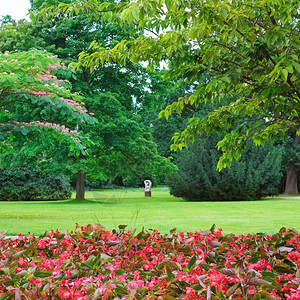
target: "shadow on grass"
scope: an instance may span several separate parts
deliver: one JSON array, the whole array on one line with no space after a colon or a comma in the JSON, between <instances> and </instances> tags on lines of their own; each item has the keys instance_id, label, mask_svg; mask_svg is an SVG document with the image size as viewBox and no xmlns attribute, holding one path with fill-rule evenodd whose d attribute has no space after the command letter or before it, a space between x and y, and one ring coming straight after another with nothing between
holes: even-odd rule
<instances>
[{"instance_id":1,"label":"shadow on grass","mask_svg":"<svg viewBox=\"0 0 300 300\"><path fill-rule=\"evenodd\" d=\"M110 199L90 199L86 198L88 199L82 200L73 199L62 201L59 202L62 204L75 204L84 205L88 204L92 205L96 204L111 205L115 205L120 204L126 200ZM181 198L176 198L176 200L171 202L177 203L177 202L192 203L199 203L203 202L210 203L225 203L223 202L229 203L250 202L260 202L277 201L281 201L286 200L286 199L278 197L275 198L266 198L251 200L233 200L211 201L206 200L192 201L188 201ZM170 202L168 199L162 199L158 200L162 202ZM295 200L300 200L296 198L295 198ZM134 199L129 199L132 200L136 200ZM148 200L151 201L151 199ZM156 200L158 199L153 199Z\"/></svg>"},{"instance_id":2,"label":"shadow on grass","mask_svg":"<svg viewBox=\"0 0 300 300\"><path fill-rule=\"evenodd\" d=\"M49 203L59 205L80 205L84 206L89 205L100 205L98 204L105 205L113 205L120 204L120 202L114 201L101 200L87 199L82 200L74 199L68 199L70 200L52 201L44 201L44 203ZM40 205L40 202L39 203Z\"/></svg>"},{"instance_id":3,"label":"shadow on grass","mask_svg":"<svg viewBox=\"0 0 300 300\"><path fill-rule=\"evenodd\" d=\"M116 196L112 194L105 197L88 197L84 200L78 199L73 199L75 198L64 200L44 200L22 201L0 201L0 203L8 203L10 202L23 204L27 203L40 205L41 204L69 205L80 205L84 206L88 205L92 206L93 205L106 205L110 206L122 204L120 203L125 202L133 202L140 201L145 203L145 199L141 198L135 198L129 197L127 198L125 194L123 197ZM269 197L264 198L255 200L232 200L212 201L204 200L192 201L188 201L181 198L172 197L172 200L168 197L158 197L146 198L149 202L153 201L162 203L173 202L174 204L179 202L182 203L224 203L224 202L228 203L251 202L258 202L275 201L296 200L300 200L299 195L293 195L287 198L279 196ZM295 199L291 198L294 196Z\"/></svg>"}]
</instances>

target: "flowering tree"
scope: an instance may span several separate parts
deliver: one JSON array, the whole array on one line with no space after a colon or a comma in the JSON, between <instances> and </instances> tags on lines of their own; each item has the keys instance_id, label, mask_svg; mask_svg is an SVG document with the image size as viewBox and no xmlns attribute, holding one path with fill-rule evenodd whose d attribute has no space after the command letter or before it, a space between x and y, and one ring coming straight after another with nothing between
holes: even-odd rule
<instances>
[{"instance_id":1,"label":"flowering tree","mask_svg":"<svg viewBox=\"0 0 300 300\"><path fill-rule=\"evenodd\" d=\"M60 79L56 76L56 72L60 69L65 70L66 68L57 58L44 51L32 50L25 52L6 52L0 55L0 153L11 149L15 146L35 142L47 144L52 143L56 140L62 140L66 142L70 145L70 150L76 154L85 153L86 148L90 143L89 138L81 135L75 128L76 124L85 123L94 123L95 119L87 111L84 107L84 103L79 96L70 92L70 83L66 80ZM67 123L74 126L72 130L65 126Z\"/></svg>"}]
</instances>

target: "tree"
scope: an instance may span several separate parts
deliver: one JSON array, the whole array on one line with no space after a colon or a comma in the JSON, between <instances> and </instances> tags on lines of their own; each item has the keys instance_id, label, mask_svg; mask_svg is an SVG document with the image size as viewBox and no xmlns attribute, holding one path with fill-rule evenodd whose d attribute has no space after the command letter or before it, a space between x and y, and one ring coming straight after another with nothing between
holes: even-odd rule
<instances>
[{"instance_id":1,"label":"tree","mask_svg":"<svg viewBox=\"0 0 300 300\"><path fill-rule=\"evenodd\" d=\"M77 125L81 134L89 135L95 144L89 148L89 155L72 156L68 154L68 149L60 143L50 146L46 149L51 155L51 159L45 159L44 154L45 149L41 146L33 152L29 147L24 147L12 161L11 155L9 161L21 164L29 161L34 165L39 165L45 170L57 173L63 172L70 177L77 176L76 199L84 199L84 188L85 178L90 182L90 178L112 179L118 176L124 177L138 168L147 174L168 172L173 170L174 166L170 164L169 160L158 156L156 148L148 129L142 125L137 112L144 111L146 106L155 106L151 99L153 87L147 88L153 83L149 81L150 75L141 66L123 68L115 64L110 64L102 67L91 73L89 69L81 69L73 73L71 78L73 91L79 91L85 97L85 106L94 113L98 121L98 125L86 126ZM104 44L108 41L115 42L128 35L121 31L119 26L100 22L90 21L85 18L64 19L54 22L40 23L34 26L30 23L24 24L40 43L33 44L35 47L48 49L61 57L67 64L82 51L87 49L90 42L95 38ZM13 34L21 37L25 30L17 24L16 29ZM16 46L11 43L11 50ZM158 99L156 95L153 99Z\"/></svg>"},{"instance_id":2,"label":"tree","mask_svg":"<svg viewBox=\"0 0 300 300\"><path fill-rule=\"evenodd\" d=\"M186 106L184 110L180 115L176 114L171 115L167 120L163 118L158 118L160 111L167 105L169 105L175 101L180 97L184 96L191 93L192 87L188 85L181 86L177 86L175 81L168 80L168 81L162 79L159 81L165 81L166 87L161 89L158 91L159 95L157 96L164 100L161 106L157 106L157 107L151 110L147 110L144 115L144 120L149 124L155 141L158 147L159 154L165 157L175 157L178 153L171 150L170 147L174 133L184 130L190 118L201 113L202 115L204 110L205 112L205 107L201 106L201 107L194 108L190 106Z\"/></svg>"},{"instance_id":3,"label":"tree","mask_svg":"<svg viewBox=\"0 0 300 300\"><path fill-rule=\"evenodd\" d=\"M59 79L55 74L56 70L65 68L57 58L44 51L31 50L26 52L6 52L0 56L0 151L5 151L13 148L18 145L37 142L46 145L52 144L55 140L62 140L66 142L70 145L70 150L74 152L74 155L85 153L86 147L90 145L89 138L81 135L75 130L71 130L65 125L73 121L77 123L94 123L95 119L87 113L80 98L76 94L72 94L69 89L69 84L67 80Z\"/></svg>"},{"instance_id":4,"label":"tree","mask_svg":"<svg viewBox=\"0 0 300 300\"><path fill-rule=\"evenodd\" d=\"M17 21L13 19L10 15L0 18L0 52L4 53L5 51L9 51L9 52L17 50L20 51L27 51L31 49L36 48L42 50L46 48L39 46L43 45L43 39L39 36L36 33L33 26L29 22L24 19Z\"/></svg>"},{"instance_id":5,"label":"tree","mask_svg":"<svg viewBox=\"0 0 300 300\"><path fill-rule=\"evenodd\" d=\"M130 174L137 175L134 173L142 173L149 176L157 176L158 173L168 173L174 170L174 166L170 164L169 160L159 156L157 153L157 147L148 129L139 122L139 117L126 110L126 109L114 95L109 93L95 93L92 98L86 97L87 106L94 112L99 122L95 125L87 126L82 130L89 134L94 143L90 150L90 156L83 160L86 161L81 165L83 173L85 173L90 177L94 177L94 174L101 174L101 177L111 180L117 177L127 178Z\"/></svg>"},{"instance_id":6,"label":"tree","mask_svg":"<svg viewBox=\"0 0 300 300\"><path fill-rule=\"evenodd\" d=\"M282 153L282 147L275 146L268 142L264 148L258 148L252 145L246 150L242 158L238 161L233 161L231 167L218 172L215 167L220 156L221 152L216 149L216 145L221 137L215 134L208 136L203 136L197 139L193 145L187 149L183 149L176 157L175 162L179 170L168 178L168 184L172 195L183 198L189 201L236 201L254 200L279 193L280 182L282 175L280 171L281 167Z\"/></svg>"},{"instance_id":7,"label":"tree","mask_svg":"<svg viewBox=\"0 0 300 300\"><path fill-rule=\"evenodd\" d=\"M228 104L221 105L203 118L192 118L184 131L175 135L173 149L180 149L194 141L197 134L217 132L221 133L228 132L217 146L224 152L218 163L218 170L231 165L233 159L238 159L251 140L257 145L264 145L266 140L284 137L289 130L293 130L298 137L300 133L299 126L299 74L300 70L299 57L299 26L298 1L266 0L229 1L213 0L172 1L168 0L139 0L115 2L99 3L93 1L83 1L79 3L66 4L42 10L40 15L50 19L61 14L86 14L90 16L99 16L123 24L134 24L138 30L144 30L144 34L138 37L122 41L112 48L104 47L93 42L88 52L81 53L77 67L81 66L93 68L107 62L116 62L123 65L129 62L147 61L150 67L164 60L168 63L168 77L181 77L183 81L195 84L196 88L192 95L180 98L161 113L167 117L174 112L180 113L186 105L195 105L208 101L221 101L227 95L237 95L236 100ZM199 83L202 74L209 74L211 78L204 83ZM294 163L289 170L295 175L297 169Z\"/></svg>"},{"instance_id":8,"label":"tree","mask_svg":"<svg viewBox=\"0 0 300 300\"><path fill-rule=\"evenodd\" d=\"M54 20L40 21L33 24L28 24L37 40L42 40L39 46L35 43L35 47L41 47L55 54L67 64L74 62L82 51L89 51L89 46L95 39L99 45L113 47L119 42L130 37L128 33L129 27L123 28L117 24L93 18L89 19L84 15L71 18L57 18ZM153 77L143 66L130 64L124 67L114 63L100 65L92 71L88 68L81 68L75 71L71 79L73 90L81 93L87 96L91 96L95 91L104 93L107 92L113 93L121 104L129 111L136 113L149 104L149 102L154 102L156 98L152 97L151 92L154 88L151 83ZM55 4L58 5L63 5L62 0L50 0L44 1L32 0L32 11ZM66 2L75 2L71 0Z\"/></svg>"},{"instance_id":9,"label":"tree","mask_svg":"<svg viewBox=\"0 0 300 300\"><path fill-rule=\"evenodd\" d=\"M300 180L299 173L300 148L300 137L295 134L295 132L291 131L284 140L281 144L283 149L283 158L282 171L284 175L281 190L283 192L286 194L293 194L298 193L299 181Z\"/></svg>"}]
</instances>

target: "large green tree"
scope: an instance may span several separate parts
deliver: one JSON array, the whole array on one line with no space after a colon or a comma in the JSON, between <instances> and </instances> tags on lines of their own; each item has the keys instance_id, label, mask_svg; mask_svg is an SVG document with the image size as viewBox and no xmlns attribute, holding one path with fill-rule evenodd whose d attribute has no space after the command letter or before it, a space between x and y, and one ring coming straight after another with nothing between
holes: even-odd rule
<instances>
[{"instance_id":1,"label":"large green tree","mask_svg":"<svg viewBox=\"0 0 300 300\"><path fill-rule=\"evenodd\" d=\"M95 144L89 150L89 156L81 155L77 157L68 156L67 149L59 143L48 149L52 154L51 159L45 159L43 155L44 149L40 147L38 153L33 154L29 147L25 148L15 160L20 163L25 159L35 163L42 164L44 168L48 168L47 164L51 164L54 169L63 168L67 171L68 175L77 174L77 191L76 196L79 200L84 198L84 185L85 177L113 178L117 176L125 176L137 169L142 170L146 174L164 172L170 168L169 161L158 156L155 144L148 129L142 123L139 114L148 107L156 107L155 101L159 102L157 94L153 95L152 91L156 88L157 76L154 82L144 67L130 65L125 68L116 64L107 64L96 69L92 73L89 68L81 68L72 74L70 79L74 91L79 92L85 99L85 106L94 113L98 121L97 125L77 127L81 134L88 134ZM87 51L90 43L95 39L102 44L114 45L124 38L128 38L128 34L117 25L93 19L89 21L86 17L82 17L58 19L54 21L40 22L34 25L30 23L6 23L5 27L10 30L10 35L22 40L22 36L27 32L35 36L37 42L22 46L35 47L45 49L54 53L63 59L65 63L69 63L76 58L81 51ZM32 11L43 5L57 4L61 1L47 1L43 3L39 1L32 1ZM18 47L12 38L9 42L1 41L5 46L14 49Z\"/></svg>"},{"instance_id":2,"label":"large green tree","mask_svg":"<svg viewBox=\"0 0 300 300\"><path fill-rule=\"evenodd\" d=\"M28 24L38 41L42 40L39 45L35 44L34 47L42 47L55 54L62 59L68 64L76 61L80 53L84 51L89 51L90 42L97 41L98 45L113 47L123 40L130 38L129 32L130 26L123 28L118 24L105 21L98 18L89 18L83 15L70 18L56 18L52 20L40 21L33 24ZM157 78L147 71L145 67L138 65L129 64L125 67L115 63L108 63L100 65L91 72L91 68L81 67L76 71L71 79L73 90L83 93L86 96L91 96L95 91L104 93L107 92L113 93L121 104L129 111L136 113L147 107L152 105L156 106L159 101L156 97L152 96L152 91L156 88L153 83L157 84ZM55 4L58 5L63 5L62 0L49 0L45 1L31 0L32 6L32 11ZM69 0L70 4L75 1Z\"/></svg>"},{"instance_id":3,"label":"large green tree","mask_svg":"<svg viewBox=\"0 0 300 300\"><path fill-rule=\"evenodd\" d=\"M26 51L34 48L38 49L43 50L46 48L40 46L44 44L42 38L36 34L35 27L31 25L31 22L29 22L24 19L18 21L14 20L11 16L8 15L0 18L0 52L11 51L17 50L20 51Z\"/></svg>"},{"instance_id":4,"label":"large green tree","mask_svg":"<svg viewBox=\"0 0 300 300\"><path fill-rule=\"evenodd\" d=\"M284 137L292 129L299 137L299 103L300 99L299 82L300 65L299 60L299 4L297 0L244 0L240 1L232 0L171 0L137 0L133 1L109 2L83 1L42 10L40 15L46 18L52 18L61 14L99 16L121 24L134 24L138 31L145 30L143 35L122 41L112 48L93 43L89 51L81 53L77 67L81 66L93 68L105 63L116 62L123 65L132 62L148 61L150 67L159 64L164 60L168 65L168 77L178 77L197 86L192 94L182 98L167 107L162 114L167 117L174 112L181 113L185 105L195 105L208 101L222 101L226 95L237 95L236 100L219 106L203 118L192 118L185 130L175 135L173 149L179 149L194 141L197 134L217 132L221 133L228 132L217 146L224 152L218 163L219 170L231 165L233 159L238 159L251 140L257 145L264 145L266 140ZM287 178L295 178L298 162L292 162L288 172L292 174ZM203 83L199 80L203 74L210 74L210 79ZM288 181L292 188L296 192L298 186Z\"/></svg>"}]
</instances>

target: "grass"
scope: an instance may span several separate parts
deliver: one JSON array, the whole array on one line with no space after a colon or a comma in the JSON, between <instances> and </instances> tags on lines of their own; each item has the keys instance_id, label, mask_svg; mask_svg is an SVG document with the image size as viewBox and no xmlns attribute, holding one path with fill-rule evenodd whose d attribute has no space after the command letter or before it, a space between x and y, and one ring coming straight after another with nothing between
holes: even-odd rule
<instances>
[{"instance_id":1,"label":"grass","mask_svg":"<svg viewBox=\"0 0 300 300\"><path fill-rule=\"evenodd\" d=\"M0 231L8 230L7 234L28 233L41 234L49 230L72 231L75 227L75 223L83 225L99 223L111 230L121 224L129 225L129 228L136 228L141 229L144 225L145 229L154 228L166 232L175 227L180 231L192 231L208 229L215 223L217 228L222 228L225 233L241 234L263 232L270 234L277 232L282 227L292 227L300 231L300 199L271 199L256 201L210 202L187 202L169 195L168 191L160 192L161 188L153 188L151 198L145 198L144 193L137 189L132 192L129 188L126 193L121 190L103 190L86 192L86 201L71 200L44 202L40 201L32 202L0 202L1 207L0 214Z\"/></svg>"}]
</instances>

